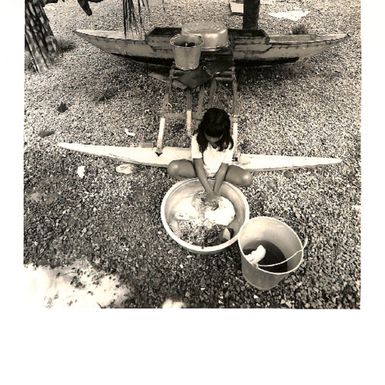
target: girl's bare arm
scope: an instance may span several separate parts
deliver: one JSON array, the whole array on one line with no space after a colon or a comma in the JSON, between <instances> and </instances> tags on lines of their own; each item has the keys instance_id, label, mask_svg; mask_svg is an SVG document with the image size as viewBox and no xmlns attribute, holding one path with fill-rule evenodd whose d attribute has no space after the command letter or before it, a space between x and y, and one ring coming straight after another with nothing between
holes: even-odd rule
<instances>
[{"instance_id":1,"label":"girl's bare arm","mask_svg":"<svg viewBox=\"0 0 385 385\"><path fill-rule=\"evenodd\" d=\"M200 158L196 159L193 159L193 163L196 174L201 183L205 190L208 194L212 194L213 190L210 185L207 178L206 172L204 168L203 162L204 161Z\"/></svg>"},{"instance_id":2,"label":"girl's bare arm","mask_svg":"<svg viewBox=\"0 0 385 385\"><path fill-rule=\"evenodd\" d=\"M214 190L214 194L215 193L219 195L219 192L225 178L229 165L224 163L222 163L215 176Z\"/></svg>"}]
</instances>

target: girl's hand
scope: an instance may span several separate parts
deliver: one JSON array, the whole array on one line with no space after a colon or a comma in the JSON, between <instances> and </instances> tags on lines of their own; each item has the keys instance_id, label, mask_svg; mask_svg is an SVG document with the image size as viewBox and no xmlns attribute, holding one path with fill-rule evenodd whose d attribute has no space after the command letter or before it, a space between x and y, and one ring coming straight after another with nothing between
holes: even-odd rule
<instances>
[{"instance_id":1,"label":"girl's hand","mask_svg":"<svg viewBox=\"0 0 385 385\"><path fill-rule=\"evenodd\" d=\"M216 193L213 191L208 193L208 202L210 206L213 210L216 210L219 206L218 200L220 196Z\"/></svg>"}]
</instances>

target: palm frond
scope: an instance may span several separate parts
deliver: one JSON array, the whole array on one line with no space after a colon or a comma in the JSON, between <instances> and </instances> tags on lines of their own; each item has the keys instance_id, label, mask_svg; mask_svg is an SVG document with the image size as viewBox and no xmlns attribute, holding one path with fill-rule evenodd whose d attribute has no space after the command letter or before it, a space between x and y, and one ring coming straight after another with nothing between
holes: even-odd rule
<instances>
[{"instance_id":1,"label":"palm frond","mask_svg":"<svg viewBox=\"0 0 385 385\"><path fill-rule=\"evenodd\" d=\"M143 19L142 14L144 10L149 10L149 5L148 0L137 0L137 6L135 7L134 0L123 0L123 14L124 30L125 36L128 29L133 29L137 30L139 29L143 29Z\"/></svg>"}]
</instances>

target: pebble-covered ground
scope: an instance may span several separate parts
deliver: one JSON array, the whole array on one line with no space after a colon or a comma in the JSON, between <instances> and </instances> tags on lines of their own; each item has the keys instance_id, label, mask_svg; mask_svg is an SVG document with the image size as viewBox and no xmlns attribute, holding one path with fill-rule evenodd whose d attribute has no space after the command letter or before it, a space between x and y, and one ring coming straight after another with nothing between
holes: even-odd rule
<instances>
[{"instance_id":1,"label":"pebble-covered ground","mask_svg":"<svg viewBox=\"0 0 385 385\"><path fill-rule=\"evenodd\" d=\"M192 308L360 308L360 79L361 73L360 2L349 0L326 2L314 0L277 2L261 5L260 26L268 33L289 33L294 26L303 23L309 32L320 33L344 32L350 35L349 39L317 56L289 65L238 71L241 111L239 138L243 152L303 156L335 157L344 160L341 164L323 168L255 173L252 187L242 189L249 203L251 217L263 215L280 218L291 226L301 238L309 240L302 266L272 290L263 292L247 284L242 276L240 254L236 244L218 255L205 256L193 255L180 247L166 233L160 220L160 207L163 196L176 181L168 177L165 169L137 166L131 175L116 173L118 161L67 151L56 146L61 141L111 145L135 145L156 140L160 102L165 91L164 84L148 75L149 69L105 53L76 36L73 29L122 29L121 0L110 0L92 5L93 15L88 18L75 1L48 5L46 10L56 37L74 48L63 54L54 67L44 74L33 73L26 61L25 76L25 134L24 152L25 174L25 263L55 268L85 261L98 271L119 276L120 283L130 288L124 308L161 307L168 299ZM165 10L157 0L145 20L146 30L153 25L177 25L194 20L220 20L230 27L241 27L241 16L231 16L227 0L165 0ZM267 13L296 9L297 7L311 12L299 22L274 18ZM167 144L188 146L182 125L175 124L166 138ZM217 104L228 101L227 89L222 88ZM62 102L68 107L63 113L58 110ZM84 176L78 171L84 165Z\"/></svg>"}]
</instances>

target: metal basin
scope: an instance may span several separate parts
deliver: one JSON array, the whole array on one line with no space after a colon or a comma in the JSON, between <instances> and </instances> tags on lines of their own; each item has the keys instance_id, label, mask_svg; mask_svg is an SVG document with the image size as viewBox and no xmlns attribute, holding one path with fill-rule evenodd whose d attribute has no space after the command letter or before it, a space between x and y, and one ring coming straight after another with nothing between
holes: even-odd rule
<instances>
[{"instance_id":1,"label":"metal basin","mask_svg":"<svg viewBox=\"0 0 385 385\"><path fill-rule=\"evenodd\" d=\"M225 25L219 22L192 22L183 25L181 32L184 35L198 35L203 38L203 42L202 51L216 51L228 46L229 46L228 30Z\"/></svg>"},{"instance_id":2,"label":"metal basin","mask_svg":"<svg viewBox=\"0 0 385 385\"><path fill-rule=\"evenodd\" d=\"M249 207L246 199L242 192L237 187L224 181L220 191L220 194L230 200L234 206L235 212L235 217L237 221L235 228L235 235L229 240L219 245L213 246L203 247L187 243L187 242L177 237L171 229L169 225L174 215L176 204L182 199L198 191L203 191L203 187L197 178L192 179L188 179L177 183L170 188L164 197L161 206L161 219L164 227L169 236L181 246L193 253L200 254L211 254L220 252L228 247L237 241L240 228L249 218ZM213 183L213 181L208 182Z\"/></svg>"}]
</instances>

